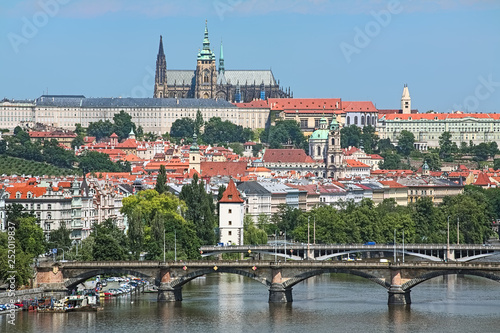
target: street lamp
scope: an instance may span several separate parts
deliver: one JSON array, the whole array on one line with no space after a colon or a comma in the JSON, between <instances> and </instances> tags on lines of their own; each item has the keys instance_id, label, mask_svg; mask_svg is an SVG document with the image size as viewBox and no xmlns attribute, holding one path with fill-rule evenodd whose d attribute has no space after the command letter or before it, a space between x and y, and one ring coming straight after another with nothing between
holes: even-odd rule
<instances>
[{"instance_id":1,"label":"street lamp","mask_svg":"<svg viewBox=\"0 0 500 333\"><path fill-rule=\"evenodd\" d=\"M446 262L450 261L449 260L450 251L449 234L449 222L450 216L448 216L447 221L447 245Z\"/></svg>"},{"instance_id":2,"label":"street lamp","mask_svg":"<svg viewBox=\"0 0 500 333\"><path fill-rule=\"evenodd\" d=\"M457 245L461 244L459 242L459 217L457 217Z\"/></svg>"},{"instance_id":3,"label":"street lamp","mask_svg":"<svg viewBox=\"0 0 500 333\"><path fill-rule=\"evenodd\" d=\"M79 242L77 240L73 240L72 243L72 245L76 247L76 257L78 257L78 246Z\"/></svg>"},{"instance_id":4,"label":"street lamp","mask_svg":"<svg viewBox=\"0 0 500 333\"><path fill-rule=\"evenodd\" d=\"M166 248L165 235L166 231L164 229L163 245L163 263L167 262L166 261Z\"/></svg>"},{"instance_id":5,"label":"street lamp","mask_svg":"<svg viewBox=\"0 0 500 333\"><path fill-rule=\"evenodd\" d=\"M310 245L310 217L308 217L308 228L307 245L307 250L306 259L309 259Z\"/></svg>"},{"instance_id":6,"label":"street lamp","mask_svg":"<svg viewBox=\"0 0 500 333\"><path fill-rule=\"evenodd\" d=\"M174 230L174 261L178 260L177 259L177 253L176 238L176 230Z\"/></svg>"},{"instance_id":7,"label":"street lamp","mask_svg":"<svg viewBox=\"0 0 500 333\"><path fill-rule=\"evenodd\" d=\"M402 235L402 260L403 264L405 260L404 244L405 246L404 234L404 230L403 228Z\"/></svg>"},{"instance_id":8,"label":"street lamp","mask_svg":"<svg viewBox=\"0 0 500 333\"><path fill-rule=\"evenodd\" d=\"M397 260L396 249L396 229L394 229L394 240L393 245L394 243L393 247L394 245L394 262L395 264Z\"/></svg>"},{"instance_id":9,"label":"street lamp","mask_svg":"<svg viewBox=\"0 0 500 333\"><path fill-rule=\"evenodd\" d=\"M274 243L275 249L275 265L277 262L277 235L278 231L276 228L275 233L275 245Z\"/></svg>"}]
</instances>

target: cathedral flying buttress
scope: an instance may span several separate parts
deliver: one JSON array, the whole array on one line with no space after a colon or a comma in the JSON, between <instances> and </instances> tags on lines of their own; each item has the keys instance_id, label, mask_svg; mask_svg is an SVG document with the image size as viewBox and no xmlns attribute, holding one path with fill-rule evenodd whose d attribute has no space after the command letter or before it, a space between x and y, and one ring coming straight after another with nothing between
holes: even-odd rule
<instances>
[{"instance_id":1,"label":"cathedral flying buttress","mask_svg":"<svg viewBox=\"0 0 500 333\"><path fill-rule=\"evenodd\" d=\"M160 36L160 42L156 65L154 93L154 98L187 98L210 99L221 99L236 103L247 102L258 99L277 98L286 98L293 97L293 93L288 89L280 88L280 81L276 80L271 70L226 70L224 61L223 46L221 41L218 69L216 65L216 57L210 46L207 21L205 27L202 49L198 52L196 70L168 70L162 36Z\"/></svg>"}]
</instances>

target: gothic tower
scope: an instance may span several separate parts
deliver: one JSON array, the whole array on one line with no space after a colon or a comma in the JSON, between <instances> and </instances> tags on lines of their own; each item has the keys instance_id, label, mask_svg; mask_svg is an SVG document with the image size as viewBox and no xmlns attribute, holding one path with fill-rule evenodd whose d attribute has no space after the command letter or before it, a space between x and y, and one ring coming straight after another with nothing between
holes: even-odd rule
<instances>
[{"instance_id":1,"label":"gothic tower","mask_svg":"<svg viewBox=\"0 0 500 333\"><path fill-rule=\"evenodd\" d=\"M340 128L339 124L334 116L330 124L329 134L328 135L327 148L326 169L327 177L336 179L345 177L346 165L344 160L343 153L341 147L341 139Z\"/></svg>"},{"instance_id":2,"label":"gothic tower","mask_svg":"<svg viewBox=\"0 0 500 333\"><path fill-rule=\"evenodd\" d=\"M203 44L203 49L198 53L197 60L195 94L195 98L208 98L212 99L215 98L217 76L215 55L210 49L210 43L209 39L208 34L207 22L206 21Z\"/></svg>"},{"instance_id":3,"label":"gothic tower","mask_svg":"<svg viewBox=\"0 0 500 333\"><path fill-rule=\"evenodd\" d=\"M401 100L401 109L403 114L411 114L411 100L408 87L407 84L405 84Z\"/></svg>"},{"instance_id":4,"label":"gothic tower","mask_svg":"<svg viewBox=\"0 0 500 333\"><path fill-rule=\"evenodd\" d=\"M160 41L156 64L155 83L154 94L153 98L164 98L168 97L167 94L167 75L166 58L164 52L163 44L162 40L162 36L160 36Z\"/></svg>"}]
</instances>

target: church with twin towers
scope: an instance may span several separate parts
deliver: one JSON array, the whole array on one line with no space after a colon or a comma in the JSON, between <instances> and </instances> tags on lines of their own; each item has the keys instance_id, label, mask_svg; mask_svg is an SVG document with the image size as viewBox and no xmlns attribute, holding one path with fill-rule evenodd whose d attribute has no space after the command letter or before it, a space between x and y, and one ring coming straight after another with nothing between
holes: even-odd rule
<instances>
[{"instance_id":1,"label":"church with twin towers","mask_svg":"<svg viewBox=\"0 0 500 333\"><path fill-rule=\"evenodd\" d=\"M166 56L164 50L162 36L160 36L159 50L157 55L154 94L154 98L186 98L209 99L220 99L235 103L249 102L258 99L294 97L289 88L284 90L280 85L279 80L276 80L271 70L226 70L224 62L223 47L221 42L218 66L217 69L216 57L210 46L207 23L205 21L205 28L203 42L203 47L197 54L196 70L177 70L167 69Z\"/></svg>"}]
</instances>

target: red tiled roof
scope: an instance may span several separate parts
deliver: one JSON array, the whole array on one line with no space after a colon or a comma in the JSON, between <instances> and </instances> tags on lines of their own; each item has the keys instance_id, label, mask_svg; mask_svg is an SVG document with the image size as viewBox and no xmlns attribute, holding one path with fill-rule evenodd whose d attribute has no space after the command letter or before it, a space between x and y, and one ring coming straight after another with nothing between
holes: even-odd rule
<instances>
[{"instance_id":1,"label":"red tiled roof","mask_svg":"<svg viewBox=\"0 0 500 333\"><path fill-rule=\"evenodd\" d=\"M201 171L203 177L223 176L227 176L238 177L245 175L247 164L246 162L212 162L206 161L200 163Z\"/></svg>"},{"instance_id":2,"label":"red tiled roof","mask_svg":"<svg viewBox=\"0 0 500 333\"><path fill-rule=\"evenodd\" d=\"M391 181L379 181L382 185L387 186L391 188L403 188L407 187L393 180Z\"/></svg>"},{"instance_id":3,"label":"red tiled roof","mask_svg":"<svg viewBox=\"0 0 500 333\"><path fill-rule=\"evenodd\" d=\"M384 116L386 120L435 120L458 119L470 118L479 119L489 119L487 118L495 119L499 119L499 114L477 113L476 114L470 113L422 113L417 114L390 114L380 115L379 118Z\"/></svg>"},{"instance_id":4,"label":"red tiled roof","mask_svg":"<svg viewBox=\"0 0 500 333\"><path fill-rule=\"evenodd\" d=\"M239 192L236 187L232 179L230 179L227 189L224 191L223 196L219 202L222 203L243 203L244 201L241 197Z\"/></svg>"},{"instance_id":5,"label":"red tiled roof","mask_svg":"<svg viewBox=\"0 0 500 333\"><path fill-rule=\"evenodd\" d=\"M343 107L343 111L348 112L377 112L377 110L371 101L343 101L342 105Z\"/></svg>"},{"instance_id":6,"label":"red tiled roof","mask_svg":"<svg viewBox=\"0 0 500 333\"><path fill-rule=\"evenodd\" d=\"M240 108L269 108L267 101L263 100L255 100L248 103L232 103L236 106Z\"/></svg>"},{"instance_id":7,"label":"red tiled roof","mask_svg":"<svg viewBox=\"0 0 500 333\"><path fill-rule=\"evenodd\" d=\"M266 149L265 153L262 159L264 162L279 163L277 162L286 163L310 163L314 162L311 157L307 155L303 149Z\"/></svg>"},{"instance_id":8,"label":"red tiled roof","mask_svg":"<svg viewBox=\"0 0 500 333\"><path fill-rule=\"evenodd\" d=\"M371 167L359 161L351 159L346 159L347 167L352 167L350 168L359 167L369 168Z\"/></svg>"},{"instance_id":9,"label":"red tiled roof","mask_svg":"<svg viewBox=\"0 0 500 333\"><path fill-rule=\"evenodd\" d=\"M494 185L494 184L484 172L480 172L474 185L479 186L481 186Z\"/></svg>"},{"instance_id":10,"label":"red tiled roof","mask_svg":"<svg viewBox=\"0 0 500 333\"><path fill-rule=\"evenodd\" d=\"M20 192L21 196L20 199L27 199L27 195L30 191L33 197L39 197L44 195L46 191L46 187L39 187L31 185L27 185L26 183L16 183L11 186L5 187L5 191L9 193L9 198L12 199L16 198L16 194Z\"/></svg>"}]
</instances>

